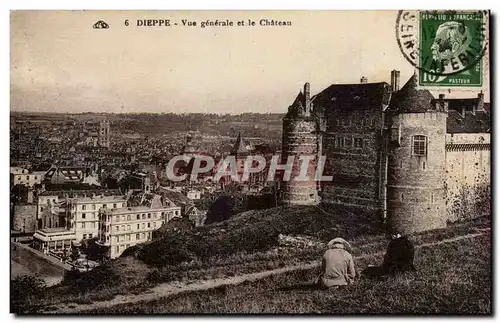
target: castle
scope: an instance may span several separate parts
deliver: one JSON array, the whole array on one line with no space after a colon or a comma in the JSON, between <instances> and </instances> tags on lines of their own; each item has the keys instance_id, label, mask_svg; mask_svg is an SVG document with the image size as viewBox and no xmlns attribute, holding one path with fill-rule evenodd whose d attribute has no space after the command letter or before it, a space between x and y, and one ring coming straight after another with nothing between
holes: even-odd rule
<instances>
[{"instance_id":1,"label":"castle","mask_svg":"<svg viewBox=\"0 0 500 323\"><path fill-rule=\"evenodd\" d=\"M476 98L464 99L448 99L442 94L436 99L429 91L417 88L417 76L413 75L400 90L400 72L395 70L391 73L391 82L369 83L364 76L359 84L333 84L311 98L309 82L300 91L283 120L282 160L287 160L287 156L313 155L317 157L310 165L310 181L283 182L282 203L287 204L338 204L356 208L371 209L392 227L404 234L445 227L447 222L490 214L490 103L485 103L482 91ZM334 177L330 182L318 182L312 177L320 156L326 156L325 173ZM297 157L292 171L298 173L300 166Z\"/></svg>"}]
</instances>

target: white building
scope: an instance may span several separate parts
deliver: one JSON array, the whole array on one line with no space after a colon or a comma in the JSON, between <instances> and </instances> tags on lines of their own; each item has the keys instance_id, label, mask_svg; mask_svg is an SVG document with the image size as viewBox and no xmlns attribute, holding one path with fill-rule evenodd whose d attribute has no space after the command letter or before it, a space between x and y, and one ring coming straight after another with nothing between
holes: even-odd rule
<instances>
[{"instance_id":1,"label":"white building","mask_svg":"<svg viewBox=\"0 0 500 323\"><path fill-rule=\"evenodd\" d=\"M192 189L188 191L187 192L186 196L191 200L199 200L201 197L201 191L193 189Z\"/></svg>"},{"instance_id":2,"label":"white building","mask_svg":"<svg viewBox=\"0 0 500 323\"><path fill-rule=\"evenodd\" d=\"M65 228L44 228L46 229L37 230L33 236L33 240L35 247L45 253L54 252L58 252L62 253L66 250L70 249L73 241L75 240L74 232Z\"/></svg>"},{"instance_id":3,"label":"white building","mask_svg":"<svg viewBox=\"0 0 500 323\"><path fill-rule=\"evenodd\" d=\"M98 213L101 208L108 209L119 209L126 206L126 196L116 195L96 195L86 196L91 193L83 191L79 192L63 192L58 191L54 192L47 192L43 193L38 197L37 214L37 219L39 223L43 224L47 222L40 219L49 207L52 213L57 214L61 217L65 218L67 229L73 232L75 236L75 242L79 242L86 239L91 239L97 236L99 219Z\"/></svg>"},{"instance_id":4,"label":"white building","mask_svg":"<svg viewBox=\"0 0 500 323\"><path fill-rule=\"evenodd\" d=\"M118 210L126 207L126 196L97 196L93 197L85 197L71 198L66 200L67 205L66 207L70 213L71 229L74 229L76 240L79 241L87 239L92 239L98 235L99 227L99 210L101 209Z\"/></svg>"},{"instance_id":5,"label":"white building","mask_svg":"<svg viewBox=\"0 0 500 323\"><path fill-rule=\"evenodd\" d=\"M101 209L99 213L100 218L98 236L98 244L109 247L109 254L110 258L115 258L120 256L126 249L139 243L145 242L151 239L153 231L158 229L167 222L176 217L181 217L181 208L163 200L161 196L154 194L141 193L129 198L127 207L118 209Z\"/></svg>"},{"instance_id":6,"label":"white building","mask_svg":"<svg viewBox=\"0 0 500 323\"><path fill-rule=\"evenodd\" d=\"M42 181L46 172L47 171L33 172L30 173L28 169L23 168L19 167L11 167L10 172L12 180L12 185L24 185L29 187L33 187L37 184L41 184Z\"/></svg>"}]
</instances>

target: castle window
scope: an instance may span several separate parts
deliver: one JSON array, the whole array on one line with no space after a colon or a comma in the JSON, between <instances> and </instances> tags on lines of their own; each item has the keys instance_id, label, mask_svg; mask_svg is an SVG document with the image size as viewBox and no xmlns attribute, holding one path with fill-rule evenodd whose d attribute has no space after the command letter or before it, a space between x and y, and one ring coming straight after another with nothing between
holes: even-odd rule
<instances>
[{"instance_id":1,"label":"castle window","mask_svg":"<svg viewBox=\"0 0 500 323\"><path fill-rule=\"evenodd\" d=\"M417 136L413 136L413 154L417 156L425 156L426 154L426 149L427 139L425 136L419 135L415 135Z\"/></svg>"},{"instance_id":2,"label":"castle window","mask_svg":"<svg viewBox=\"0 0 500 323\"><path fill-rule=\"evenodd\" d=\"M345 146L345 142L344 137L337 137L337 147L343 148Z\"/></svg>"},{"instance_id":3,"label":"castle window","mask_svg":"<svg viewBox=\"0 0 500 323\"><path fill-rule=\"evenodd\" d=\"M363 139L361 138L354 138L354 148L362 148L363 146Z\"/></svg>"}]
</instances>

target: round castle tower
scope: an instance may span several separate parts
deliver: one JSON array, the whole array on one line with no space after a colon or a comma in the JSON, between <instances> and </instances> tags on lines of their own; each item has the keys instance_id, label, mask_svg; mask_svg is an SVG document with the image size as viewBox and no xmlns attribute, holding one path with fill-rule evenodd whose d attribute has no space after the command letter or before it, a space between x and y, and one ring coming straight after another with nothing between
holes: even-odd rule
<instances>
[{"instance_id":1,"label":"round castle tower","mask_svg":"<svg viewBox=\"0 0 500 323\"><path fill-rule=\"evenodd\" d=\"M387 197L388 225L397 231L405 234L446 227L446 164L445 147L447 108L442 95L437 101L428 90L417 90L417 78L414 74L403 88L393 94L389 108L387 121L389 142L388 151L388 168Z\"/></svg>"},{"instance_id":2,"label":"round castle tower","mask_svg":"<svg viewBox=\"0 0 500 323\"><path fill-rule=\"evenodd\" d=\"M290 181L282 181L283 194L282 201L285 204L308 205L319 204L318 187L318 182L315 178L318 153L317 122L311 112L310 86L307 82L304 86L304 93L300 92L294 102L289 108L287 113L283 120L282 155L281 164L287 163L287 158L293 155L294 159ZM301 156L315 158L309 161L309 166L307 170L307 180L294 180L299 176L302 163L300 159Z\"/></svg>"}]
</instances>

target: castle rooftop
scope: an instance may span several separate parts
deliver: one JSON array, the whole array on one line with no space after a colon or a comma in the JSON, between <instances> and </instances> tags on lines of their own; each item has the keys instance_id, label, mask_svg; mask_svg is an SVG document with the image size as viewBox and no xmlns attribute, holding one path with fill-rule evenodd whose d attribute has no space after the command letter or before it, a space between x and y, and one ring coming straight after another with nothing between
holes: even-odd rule
<instances>
[{"instance_id":1,"label":"castle rooftop","mask_svg":"<svg viewBox=\"0 0 500 323\"><path fill-rule=\"evenodd\" d=\"M417 86L417 76L415 73L400 90L392 94L391 102L388 110L398 113L423 113L437 110L433 104L434 96L427 90L419 90Z\"/></svg>"}]
</instances>

